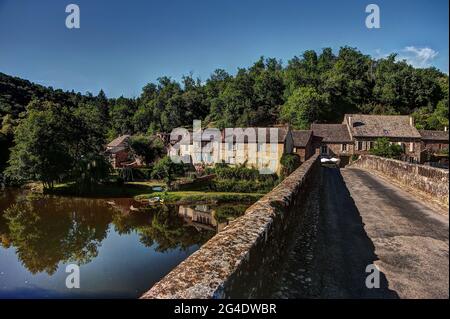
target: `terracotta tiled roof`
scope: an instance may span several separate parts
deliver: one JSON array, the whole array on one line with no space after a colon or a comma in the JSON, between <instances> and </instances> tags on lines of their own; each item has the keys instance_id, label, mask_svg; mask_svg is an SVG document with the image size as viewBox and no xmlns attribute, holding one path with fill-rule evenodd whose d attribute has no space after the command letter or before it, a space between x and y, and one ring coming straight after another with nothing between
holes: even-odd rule
<instances>
[{"instance_id":1,"label":"terracotta tiled roof","mask_svg":"<svg viewBox=\"0 0 450 319\"><path fill-rule=\"evenodd\" d=\"M313 135L322 138L322 142L337 143L348 143L352 142L347 126L344 124L311 124L311 130L313 131Z\"/></svg>"},{"instance_id":2,"label":"terracotta tiled roof","mask_svg":"<svg viewBox=\"0 0 450 319\"><path fill-rule=\"evenodd\" d=\"M373 115L351 114L346 114L345 116L344 123L348 124L353 137L385 137L408 138L419 138L421 137L417 129L412 124L410 116L394 115Z\"/></svg>"},{"instance_id":3,"label":"terracotta tiled roof","mask_svg":"<svg viewBox=\"0 0 450 319\"><path fill-rule=\"evenodd\" d=\"M294 147L306 147L306 146L311 139L312 137L312 131L310 130L292 130L292 135L294 143Z\"/></svg>"},{"instance_id":4,"label":"terracotta tiled roof","mask_svg":"<svg viewBox=\"0 0 450 319\"><path fill-rule=\"evenodd\" d=\"M440 141L444 141L449 142L449 132L447 131L424 130L423 130L419 130L419 132L423 140Z\"/></svg>"}]
</instances>

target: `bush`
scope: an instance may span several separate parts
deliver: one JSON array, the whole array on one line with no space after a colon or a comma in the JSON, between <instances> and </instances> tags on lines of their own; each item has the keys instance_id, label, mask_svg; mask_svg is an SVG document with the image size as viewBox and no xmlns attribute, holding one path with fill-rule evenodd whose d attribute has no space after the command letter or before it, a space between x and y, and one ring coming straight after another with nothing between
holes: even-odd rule
<instances>
[{"instance_id":1,"label":"bush","mask_svg":"<svg viewBox=\"0 0 450 319\"><path fill-rule=\"evenodd\" d=\"M282 176L286 176L290 175L293 171L299 167L301 163L300 158L297 154L283 154L280 160L280 164L282 165Z\"/></svg>"},{"instance_id":2,"label":"bush","mask_svg":"<svg viewBox=\"0 0 450 319\"><path fill-rule=\"evenodd\" d=\"M391 142L386 138L380 138L375 141L375 143L374 148L370 149L370 154L383 157L397 159L404 153L403 149L400 145L396 144L391 144Z\"/></svg>"},{"instance_id":3,"label":"bush","mask_svg":"<svg viewBox=\"0 0 450 319\"><path fill-rule=\"evenodd\" d=\"M225 192L248 193L265 193L271 191L276 184L276 180L271 180L269 179L262 181L242 180L230 179L215 179L211 184L211 190L218 192Z\"/></svg>"},{"instance_id":4,"label":"bush","mask_svg":"<svg viewBox=\"0 0 450 319\"><path fill-rule=\"evenodd\" d=\"M159 180L164 180L166 184L168 189L170 189L171 184L175 177L179 176L183 176L185 171L184 165L181 163L174 163L168 155L157 162L154 166L151 174L152 178L161 179Z\"/></svg>"}]
</instances>

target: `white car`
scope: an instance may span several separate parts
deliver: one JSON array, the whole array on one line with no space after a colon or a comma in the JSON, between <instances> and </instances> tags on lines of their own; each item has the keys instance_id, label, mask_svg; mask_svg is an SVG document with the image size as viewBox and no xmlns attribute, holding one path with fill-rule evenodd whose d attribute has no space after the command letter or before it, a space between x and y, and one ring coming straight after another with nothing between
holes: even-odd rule
<instances>
[{"instance_id":1,"label":"white car","mask_svg":"<svg viewBox=\"0 0 450 319\"><path fill-rule=\"evenodd\" d=\"M322 156L320 160L321 162L321 164L329 164L337 166L339 165L340 159L332 157L330 158L331 157L326 157Z\"/></svg>"}]
</instances>

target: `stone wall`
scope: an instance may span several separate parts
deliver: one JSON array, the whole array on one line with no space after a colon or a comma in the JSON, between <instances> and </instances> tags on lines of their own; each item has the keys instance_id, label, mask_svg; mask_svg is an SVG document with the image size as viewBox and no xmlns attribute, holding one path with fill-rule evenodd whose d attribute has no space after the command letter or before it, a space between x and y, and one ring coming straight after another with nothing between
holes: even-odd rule
<instances>
[{"instance_id":1,"label":"stone wall","mask_svg":"<svg viewBox=\"0 0 450 319\"><path fill-rule=\"evenodd\" d=\"M149 290L141 298L254 298L262 297L276 278L274 276L280 261L286 255L289 242L289 236L302 215L302 207L308 197L308 190L312 187L314 180L320 173L320 163L316 154L304 163L281 183L257 202L247 209L244 215L231 222L226 228L211 239Z\"/></svg>"},{"instance_id":2,"label":"stone wall","mask_svg":"<svg viewBox=\"0 0 450 319\"><path fill-rule=\"evenodd\" d=\"M448 207L449 203L449 171L442 169L416 164L411 164L406 162L369 155L362 155L359 159L352 163L352 166L374 171L404 186L419 192L434 201Z\"/></svg>"}]
</instances>

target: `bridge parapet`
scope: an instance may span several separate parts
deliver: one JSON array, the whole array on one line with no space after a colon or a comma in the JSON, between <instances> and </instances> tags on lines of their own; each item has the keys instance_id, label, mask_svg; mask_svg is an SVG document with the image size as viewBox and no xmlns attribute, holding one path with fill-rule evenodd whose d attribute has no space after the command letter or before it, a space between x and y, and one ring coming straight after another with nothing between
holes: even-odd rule
<instances>
[{"instance_id":1,"label":"bridge parapet","mask_svg":"<svg viewBox=\"0 0 450 319\"><path fill-rule=\"evenodd\" d=\"M371 170L404 186L419 192L435 202L447 207L449 206L449 171L424 165L414 164L401 161L370 155L362 155L359 159L353 162L350 166Z\"/></svg>"},{"instance_id":2,"label":"bridge parapet","mask_svg":"<svg viewBox=\"0 0 450 319\"><path fill-rule=\"evenodd\" d=\"M151 298L180 298L184 299L197 298L238 298L261 297L263 293L275 280L274 276L282 256L286 254L290 231L298 221L298 217L302 215L302 205L307 199L309 190L312 186L312 181L320 172L320 163L317 154L305 162L295 171L269 193L247 209L244 215L231 222L225 229L213 237L197 251L179 265L140 298L146 299Z\"/></svg>"}]
</instances>

